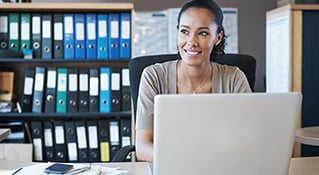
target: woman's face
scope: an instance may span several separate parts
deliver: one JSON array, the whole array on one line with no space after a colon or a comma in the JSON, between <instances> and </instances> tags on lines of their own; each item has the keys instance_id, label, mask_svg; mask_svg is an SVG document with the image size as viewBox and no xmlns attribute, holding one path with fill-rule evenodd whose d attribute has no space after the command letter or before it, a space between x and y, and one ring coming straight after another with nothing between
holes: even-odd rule
<instances>
[{"instance_id":1,"label":"woman's face","mask_svg":"<svg viewBox=\"0 0 319 175\"><path fill-rule=\"evenodd\" d=\"M178 38L178 48L181 56L183 60L189 64L196 65L200 63L207 63L208 60L210 60L210 55L214 46L220 42L222 38L222 34L217 34L217 26L212 20L212 14L208 10L200 8L190 8L184 12L181 16L179 25Z\"/></svg>"}]
</instances>

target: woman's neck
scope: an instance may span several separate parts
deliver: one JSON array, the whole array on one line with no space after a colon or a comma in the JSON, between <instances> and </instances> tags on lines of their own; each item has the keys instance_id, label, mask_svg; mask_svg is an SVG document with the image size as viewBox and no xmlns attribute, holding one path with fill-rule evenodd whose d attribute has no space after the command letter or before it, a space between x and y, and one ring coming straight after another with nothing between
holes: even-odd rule
<instances>
[{"instance_id":1,"label":"woman's neck","mask_svg":"<svg viewBox=\"0 0 319 175\"><path fill-rule=\"evenodd\" d=\"M207 64L202 65L204 66L189 66L185 64L184 64L182 60L180 60L177 64L177 93L197 94L200 93L211 93L212 89L212 84L211 86L212 80L212 67L210 62Z\"/></svg>"}]
</instances>

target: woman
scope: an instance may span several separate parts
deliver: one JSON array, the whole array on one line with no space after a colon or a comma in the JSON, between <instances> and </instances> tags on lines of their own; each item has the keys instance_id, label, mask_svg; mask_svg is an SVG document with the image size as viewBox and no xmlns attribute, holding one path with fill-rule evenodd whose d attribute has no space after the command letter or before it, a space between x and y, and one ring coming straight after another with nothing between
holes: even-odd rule
<instances>
[{"instance_id":1,"label":"woman","mask_svg":"<svg viewBox=\"0 0 319 175\"><path fill-rule=\"evenodd\" d=\"M212 93L238 93L251 92L248 82L243 72L238 69L240 68L217 64L213 62L216 55L224 54L225 40L225 33L222 25L223 21L223 16L221 8L213 0L192 0L184 5L181 10L178 17L178 43L179 59L176 60L150 66L145 69L142 74L137 105L136 124L136 155L138 160L143 161L153 161L153 112L154 96L158 94L189 94Z\"/></svg>"}]
</instances>

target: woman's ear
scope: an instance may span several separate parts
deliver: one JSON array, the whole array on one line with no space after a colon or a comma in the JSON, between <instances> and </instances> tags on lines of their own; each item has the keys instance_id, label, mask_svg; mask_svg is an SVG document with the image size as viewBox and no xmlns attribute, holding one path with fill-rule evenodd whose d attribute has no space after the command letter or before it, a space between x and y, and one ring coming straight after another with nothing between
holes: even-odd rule
<instances>
[{"instance_id":1,"label":"woman's ear","mask_svg":"<svg viewBox=\"0 0 319 175\"><path fill-rule=\"evenodd\" d=\"M224 36L224 34L223 30L217 34L215 46L217 46L222 40Z\"/></svg>"}]
</instances>

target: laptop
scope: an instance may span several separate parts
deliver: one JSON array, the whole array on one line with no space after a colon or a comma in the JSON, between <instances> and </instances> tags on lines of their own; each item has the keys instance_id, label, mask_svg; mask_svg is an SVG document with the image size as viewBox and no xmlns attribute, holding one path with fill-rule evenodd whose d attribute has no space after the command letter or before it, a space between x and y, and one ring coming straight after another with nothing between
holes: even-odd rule
<instances>
[{"instance_id":1,"label":"laptop","mask_svg":"<svg viewBox=\"0 0 319 175\"><path fill-rule=\"evenodd\" d=\"M287 175L292 154L294 142L297 119L300 112L302 95L299 93L247 93L243 94L229 94L169 95L156 95L154 105L154 150L153 175L202 175L206 174L227 175Z\"/></svg>"}]
</instances>

